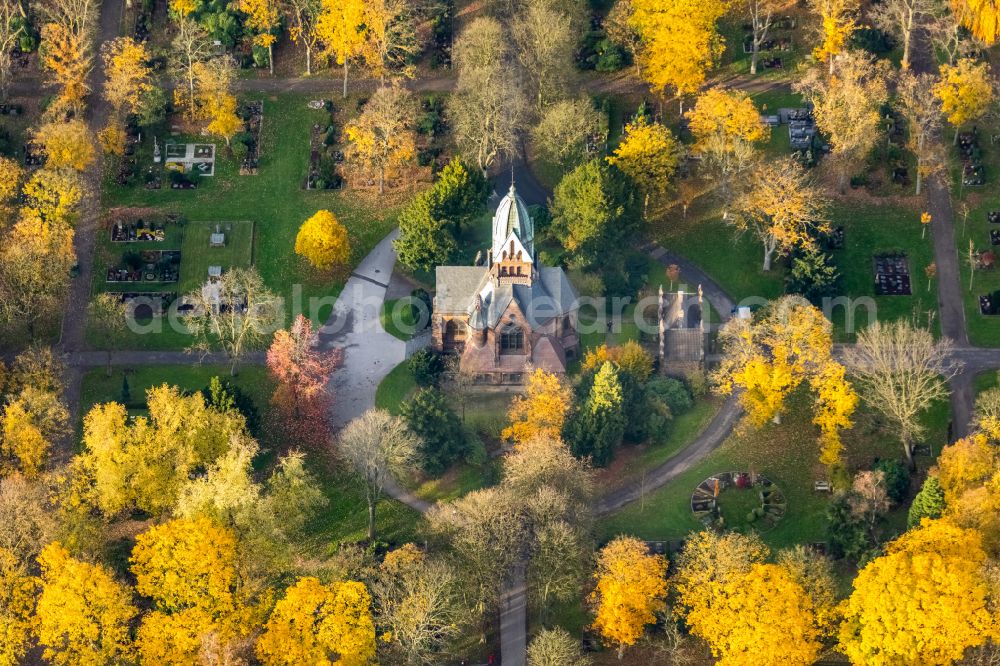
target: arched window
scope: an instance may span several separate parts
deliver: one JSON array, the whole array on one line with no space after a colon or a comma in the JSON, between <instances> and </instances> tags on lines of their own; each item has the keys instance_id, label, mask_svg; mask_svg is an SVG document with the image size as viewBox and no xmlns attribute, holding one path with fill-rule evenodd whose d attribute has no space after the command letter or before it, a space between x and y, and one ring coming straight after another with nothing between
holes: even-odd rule
<instances>
[{"instance_id":1,"label":"arched window","mask_svg":"<svg viewBox=\"0 0 1000 666\"><path fill-rule=\"evenodd\" d=\"M464 343L466 335L466 327L464 323L456 320L448 320L445 326L444 337L444 348L451 349L457 344Z\"/></svg>"},{"instance_id":2,"label":"arched window","mask_svg":"<svg viewBox=\"0 0 1000 666\"><path fill-rule=\"evenodd\" d=\"M510 325L501 332L500 340L501 354L518 354L524 352L525 342L523 329L515 325Z\"/></svg>"}]
</instances>

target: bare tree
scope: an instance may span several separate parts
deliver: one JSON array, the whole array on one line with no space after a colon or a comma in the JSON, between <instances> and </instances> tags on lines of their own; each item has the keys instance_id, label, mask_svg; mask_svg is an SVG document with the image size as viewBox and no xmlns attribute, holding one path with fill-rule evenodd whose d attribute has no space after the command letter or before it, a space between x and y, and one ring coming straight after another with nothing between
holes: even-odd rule
<instances>
[{"instance_id":1,"label":"bare tree","mask_svg":"<svg viewBox=\"0 0 1000 666\"><path fill-rule=\"evenodd\" d=\"M948 64L954 65L959 58L969 55L981 47L964 26L959 16L954 13L947 3L940 3L932 16L926 23L927 33L934 48L945 54Z\"/></svg>"},{"instance_id":2,"label":"bare tree","mask_svg":"<svg viewBox=\"0 0 1000 666\"><path fill-rule=\"evenodd\" d=\"M532 132L533 144L543 155L549 161L564 168L570 168L583 161L590 155L589 144L591 140L599 138L598 150L603 150L608 132L607 115L597 110L588 97L574 100L562 100L549 106Z\"/></svg>"},{"instance_id":3,"label":"bare tree","mask_svg":"<svg viewBox=\"0 0 1000 666\"><path fill-rule=\"evenodd\" d=\"M760 48L767 39L772 23L772 18L775 7L775 0L745 0L746 12L750 19L751 31L751 53L750 74L755 75L757 70Z\"/></svg>"},{"instance_id":4,"label":"bare tree","mask_svg":"<svg viewBox=\"0 0 1000 666\"><path fill-rule=\"evenodd\" d=\"M950 359L951 342L947 340L936 342L928 330L916 328L905 320L887 323L877 322L860 332L856 345L848 349L846 359L864 400L893 423L910 466L914 467L912 446L927 431L919 418L933 403L946 397L948 393L946 382L960 370L960 364Z\"/></svg>"},{"instance_id":5,"label":"bare tree","mask_svg":"<svg viewBox=\"0 0 1000 666\"><path fill-rule=\"evenodd\" d=\"M319 34L317 28L317 22L322 11L322 0L285 0L283 7L289 21L289 33L293 42L302 44L306 58L306 75L312 75L312 57L313 51L320 43Z\"/></svg>"},{"instance_id":6,"label":"bare tree","mask_svg":"<svg viewBox=\"0 0 1000 666\"><path fill-rule=\"evenodd\" d=\"M524 126L527 103L523 91L510 74L512 55L509 42L499 21L488 18L478 18L467 27L456 41L454 48L454 60L459 73L456 88L448 108L455 138L461 152L485 171L499 158L510 157L517 153L517 138Z\"/></svg>"},{"instance_id":7,"label":"bare tree","mask_svg":"<svg viewBox=\"0 0 1000 666\"><path fill-rule=\"evenodd\" d=\"M553 101L562 97L568 84L572 81L574 72L574 55L578 33L573 32L569 16L543 4L532 4L519 14L513 23L511 31L517 47L517 56L525 72L531 81L537 106L540 110Z\"/></svg>"},{"instance_id":8,"label":"bare tree","mask_svg":"<svg viewBox=\"0 0 1000 666\"><path fill-rule=\"evenodd\" d=\"M176 78L184 82L187 92L187 99L185 105L189 114L193 114L196 106L196 84L198 65L209 60L212 55L212 43L206 31L193 19L184 17L177 20L177 27L178 31L173 41L170 51L170 66Z\"/></svg>"},{"instance_id":9,"label":"bare tree","mask_svg":"<svg viewBox=\"0 0 1000 666\"><path fill-rule=\"evenodd\" d=\"M416 460L418 440L408 429L403 419L396 417L381 409L372 409L350 422L341 433L337 446L337 453L360 477L365 489L368 506L368 538L373 541L375 537L376 506L382 495L386 485L412 466Z\"/></svg>"},{"instance_id":10,"label":"bare tree","mask_svg":"<svg viewBox=\"0 0 1000 666\"><path fill-rule=\"evenodd\" d=\"M901 111L908 122L908 144L917 159L917 169L915 194L920 196L923 177L926 172L930 172L940 166L934 140L942 124L942 114L940 102L932 93L936 78L929 73L915 74L907 71L900 74L897 89L897 97Z\"/></svg>"},{"instance_id":11,"label":"bare tree","mask_svg":"<svg viewBox=\"0 0 1000 666\"><path fill-rule=\"evenodd\" d=\"M253 268L231 268L214 282L208 282L201 288L189 294L186 299L194 308L188 320L189 327L197 339L191 350L206 353L215 345L220 346L230 359L232 376L237 374L239 361L247 351L257 348L280 326L284 314L282 300L266 287L259 273Z\"/></svg>"},{"instance_id":12,"label":"bare tree","mask_svg":"<svg viewBox=\"0 0 1000 666\"><path fill-rule=\"evenodd\" d=\"M23 15L23 9L19 2L12 0L0 0L0 95L6 100L12 74L13 52L24 29L21 24L15 23L15 17Z\"/></svg>"},{"instance_id":13,"label":"bare tree","mask_svg":"<svg viewBox=\"0 0 1000 666\"><path fill-rule=\"evenodd\" d=\"M903 50L901 62L901 67L904 71L910 69L911 47L914 34L931 18L938 4L935 0L885 0L872 6L870 17L874 25L886 32L896 36L901 41Z\"/></svg>"},{"instance_id":14,"label":"bare tree","mask_svg":"<svg viewBox=\"0 0 1000 666\"><path fill-rule=\"evenodd\" d=\"M408 544L387 554L371 586L379 623L390 636L390 650L398 653L401 658L399 663L414 664L436 663L453 640L460 635L462 627L468 620L460 595L460 582L454 568L442 559L432 558L412 545Z\"/></svg>"},{"instance_id":15,"label":"bare tree","mask_svg":"<svg viewBox=\"0 0 1000 666\"><path fill-rule=\"evenodd\" d=\"M890 509L890 501L887 493L885 479L885 472L881 470L866 470L858 473L853 479L851 493L848 498L848 502L852 515L865 521L870 534L874 537L874 529L880 517L884 515Z\"/></svg>"}]
</instances>

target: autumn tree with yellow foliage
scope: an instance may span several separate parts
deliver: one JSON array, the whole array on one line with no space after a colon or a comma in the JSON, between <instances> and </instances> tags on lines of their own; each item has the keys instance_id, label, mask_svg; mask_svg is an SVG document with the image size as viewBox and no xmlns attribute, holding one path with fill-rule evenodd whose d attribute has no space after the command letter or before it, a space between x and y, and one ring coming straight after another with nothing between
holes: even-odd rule
<instances>
[{"instance_id":1,"label":"autumn tree with yellow foliage","mask_svg":"<svg viewBox=\"0 0 1000 666\"><path fill-rule=\"evenodd\" d=\"M852 425L851 417L857 404L857 396L845 376L844 368L832 358L832 326L821 311L799 297L787 296L774 302L752 319L732 319L721 330L719 338L724 350L724 358L712 377L719 394L728 395L739 389L739 399L751 420L759 426L772 419L779 420L788 396L805 381L810 382L816 404L815 423L820 427L821 461L828 466L839 465L842 447L838 433Z\"/></svg>"},{"instance_id":2,"label":"autumn tree with yellow foliage","mask_svg":"<svg viewBox=\"0 0 1000 666\"><path fill-rule=\"evenodd\" d=\"M813 51L814 55L818 60L829 63L829 74L833 76L835 59L846 50L847 43L852 34L859 26L858 22L860 7L859 0L811 0L811 9L820 16L821 26L820 31L821 43Z\"/></svg>"},{"instance_id":3,"label":"autumn tree with yellow foliage","mask_svg":"<svg viewBox=\"0 0 1000 666\"><path fill-rule=\"evenodd\" d=\"M718 33L716 23L728 10L729 3L704 0L678 0L670 2L659 0L632 0L632 11L629 23L640 36L638 59L644 77L655 92L671 88L680 96L696 92L706 80L707 71L715 65L724 52L724 40Z\"/></svg>"},{"instance_id":4,"label":"autumn tree with yellow foliage","mask_svg":"<svg viewBox=\"0 0 1000 666\"><path fill-rule=\"evenodd\" d=\"M609 346L605 344L587 350L581 366L584 371L598 371L605 361L612 361L622 370L628 373L641 383L645 383L652 376L654 359L651 354L644 349L640 343L634 340L628 340L624 344Z\"/></svg>"},{"instance_id":5,"label":"autumn tree with yellow foliage","mask_svg":"<svg viewBox=\"0 0 1000 666\"><path fill-rule=\"evenodd\" d=\"M125 37L119 37L103 45L102 50L105 77L104 88L104 97L117 114L138 114L144 102L144 98L153 88L153 71L149 64L150 56L144 43Z\"/></svg>"},{"instance_id":6,"label":"autumn tree with yellow foliage","mask_svg":"<svg viewBox=\"0 0 1000 666\"><path fill-rule=\"evenodd\" d=\"M956 16L975 38L982 42L988 47L994 45L1000 35L1000 8L994 0L951 0L950 5Z\"/></svg>"},{"instance_id":7,"label":"autumn tree with yellow foliage","mask_svg":"<svg viewBox=\"0 0 1000 666\"><path fill-rule=\"evenodd\" d=\"M55 316L62 304L62 300L70 278L70 271L76 260L73 243L74 231L63 221L42 219L34 207L38 202L30 195L36 191L26 186L25 191L29 196L26 206L12 229L2 237L0 244L0 321L25 327L32 336L39 321ZM37 179L54 172L42 170L36 173L29 185L35 183Z\"/></svg>"},{"instance_id":8,"label":"autumn tree with yellow foliage","mask_svg":"<svg viewBox=\"0 0 1000 666\"><path fill-rule=\"evenodd\" d=\"M336 64L343 67L343 97L347 97L347 87L349 66L352 61L361 57L364 52L367 38L367 29L365 25L365 14L366 4L365 0L322 0L322 10L316 21L315 29L319 41L323 46L322 56L335 59Z\"/></svg>"},{"instance_id":9,"label":"autumn tree with yellow foliage","mask_svg":"<svg viewBox=\"0 0 1000 666\"><path fill-rule=\"evenodd\" d=\"M52 232L60 227L68 227L75 223L79 206L85 194L85 184L80 172L68 167L56 168L45 167L34 172L22 189L25 199L21 212L21 221L28 225L43 223L49 225Z\"/></svg>"},{"instance_id":10,"label":"autumn tree with yellow foliage","mask_svg":"<svg viewBox=\"0 0 1000 666\"><path fill-rule=\"evenodd\" d=\"M337 582L325 585L313 577L304 577L286 590L284 598L277 602L257 643L257 655L266 666L279 666L294 663L322 666L364 666L373 662L375 657L375 626L371 611L371 596L363 583L352 581ZM337 661L330 661L335 654Z\"/></svg>"},{"instance_id":11,"label":"autumn tree with yellow foliage","mask_svg":"<svg viewBox=\"0 0 1000 666\"><path fill-rule=\"evenodd\" d=\"M862 51L847 51L837 58L837 73L826 76L816 67L792 87L814 105L814 115L817 127L829 140L833 163L840 176L840 188L843 190L852 171L864 162L884 130L882 106L888 99L888 81L890 73L888 63Z\"/></svg>"},{"instance_id":12,"label":"autumn tree with yellow foliage","mask_svg":"<svg viewBox=\"0 0 1000 666\"><path fill-rule=\"evenodd\" d=\"M636 123L631 123L626 126L624 136L612 155L607 158L608 163L616 167L628 176L644 194L644 216L648 215L648 207L651 193L661 194L667 190L682 156L682 148L669 129L658 123L648 123L641 120Z\"/></svg>"},{"instance_id":13,"label":"autumn tree with yellow foliage","mask_svg":"<svg viewBox=\"0 0 1000 666\"><path fill-rule=\"evenodd\" d=\"M153 527L138 536L129 561L138 593L153 600L156 608L144 617L137 634L136 644L143 661L150 663L191 663L196 661L204 638L213 633L226 642L249 632L249 614L240 593L240 578L237 572L237 542L234 534L204 516L191 519L176 519Z\"/></svg>"},{"instance_id":14,"label":"autumn tree with yellow foliage","mask_svg":"<svg viewBox=\"0 0 1000 666\"><path fill-rule=\"evenodd\" d=\"M635 644L645 633L646 626L656 622L656 614L665 610L667 561L662 556L649 554L646 544L636 538L621 536L612 541L600 551L595 576L597 583L591 597L595 610L594 629L600 633L606 644L616 646L620 659L627 647Z\"/></svg>"},{"instance_id":15,"label":"autumn tree with yellow foliage","mask_svg":"<svg viewBox=\"0 0 1000 666\"><path fill-rule=\"evenodd\" d=\"M89 501L106 516L112 516L126 509L139 508L153 515L159 515L174 507L182 487L194 470L206 466L230 449L232 438L245 435L245 419L236 411L223 412L207 406L201 393L184 396L178 388L164 385L147 391L148 417L130 419L124 406L114 403L96 405L84 418L83 451L77 458L89 489Z\"/></svg>"},{"instance_id":16,"label":"autumn tree with yellow foliage","mask_svg":"<svg viewBox=\"0 0 1000 666\"><path fill-rule=\"evenodd\" d=\"M28 573L26 568L18 559L14 552L0 547L0 666L16 666L21 663L30 647L34 624L33 614L39 581Z\"/></svg>"},{"instance_id":17,"label":"autumn tree with yellow foliage","mask_svg":"<svg viewBox=\"0 0 1000 666\"><path fill-rule=\"evenodd\" d=\"M720 186L728 193L730 180L749 166L756 156L755 144L767 141L771 131L763 122L754 102L745 92L724 90L716 86L699 95L693 108L685 114L695 141L693 151L704 158L706 165L718 171Z\"/></svg>"},{"instance_id":18,"label":"autumn tree with yellow foliage","mask_svg":"<svg viewBox=\"0 0 1000 666\"><path fill-rule=\"evenodd\" d=\"M981 118L991 107L995 98L995 90L990 73L989 63L977 61L971 58L961 58L954 65L942 64L940 68L940 79L933 88L933 94L941 103L942 109L950 125L955 128L955 140L957 143L958 131L961 126Z\"/></svg>"},{"instance_id":19,"label":"autumn tree with yellow foliage","mask_svg":"<svg viewBox=\"0 0 1000 666\"><path fill-rule=\"evenodd\" d=\"M817 234L828 230L828 200L821 187L816 184L801 164L793 156L761 162L749 175L745 188L733 204L738 212L726 220L741 231L750 231L764 246L763 270L769 272L775 252L812 247Z\"/></svg>"},{"instance_id":20,"label":"autumn tree with yellow foliage","mask_svg":"<svg viewBox=\"0 0 1000 666\"><path fill-rule=\"evenodd\" d=\"M50 82L58 86L58 94L47 109L47 114L54 119L60 119L70 112L77 114L83 110L85 97L90 90L86 80L92 67L92 59L89 52L89 45L85 37L75 33L66 26L56 23L46 23L41 30L42 42L39 49L42 67L48 73Z\"/></svg>"},{"instance_id":21,"label":"autumn tree with yellow foliage","mask_svg":"<svg viewBox=\"0 0 1000 666\"><path fill-rule=\"evenodd\" d=\"M852 593L843 608L844 618L839 635L839 647L854 664L951 664L961 659L966 649L997 635L997 619L990 605L990 589L983 572L986 557L980 535L974 530L960 528L945 520L924 520L919 527L908 532L886 547L886 554L870 562L854 580Z\"/></svg>"},{"instance_id":22,"label":"autumn tree with yellow foliage","mask_svg":"<svg viewBox=\"0 0 1000 666\"><path fill-rule=\"evenodd\" d=\"M29 478L37 476L42 470L53 442L69 432L69 412L56 394L28 386L5 405L0 416L0 452L4 453L0 461L0 470L8 463L13 462L13 466Z\"/></svg>"},{"instance_id":23,"label":"autumn tree with yellow foliage","mask_svg":"<svg viewBox=\"0 0 1000 666\"><path fill-rule=\"evenodd\" d=\"M417 38L413 7L405 0L367 0L364 13L365 39L362 55L372 75L384 83L389 76L396 78L414 78L417 68L409 61L420 53L421 48Z\"/></svg>"},{"instance_id":24,"label":"autumn tree with yellow foliage","mask_svg":"<svg viewBox=\"0 0 1000 666\"><path fill-rule=\"evenodd\" d=\"M92 164L95 158L94 144L87 125L83 120L75 118L70 120L50 122L41 126L34 134L34 141L42 146L46 155L46 168L51 169L69 168L79 171L83 171Z\"/></svg>"},{"instance_id":25,"label":"autumn tree with yellow foliage","mask_svg":"<svg viewBox=\"0 0 1000 666\"><path fill-rule=\"evenodd\" d=\"M509 426L503 430L502 437L517 443L522 443L538 436L561 440L563 428L572 404L572 390L560 376L536 368L528 378L524 395L515 395L508 412Z\"/></svg>"},{"instance_id":26,"label":"autumn tree with yellow foliage","mask_svg":"<svg viewBox=\"0 0 1000 666\"><path fill-rule=\"evenodd\" d=\"M782 566L755 562L745 574L732 577L722 584L703 591L706 596L718 595L710 606L694 608L685 618L693 634L704 639L718 658L717 665L726 666L753 663L761 666L806 665L814 663L821 650L820 633L812 603L805 591Z\"/></svg>"},{"instance_id":27,"label":"autumn tree with yellow foliage","mask_svg":"<svg viewBox=\"0 0 1000 666\"><path fill-rule=\"evenodd\" d=\"M935 470L945 501L945 516L961 527L979 530L984 546L992 557L1000 554L1000 455L995 440L991 441L986 433L978 432L943 448Z\"/></svg>"},{"instance_id":28,"label":"autumn tree with yellow foliage","mask_svg":"<svg viewBox=\"0 0 1000 666\"><path fill-rule=\"evenodd\" d=\"M380 194L384 191L386 177L391 178L405 165L413 160L415 153L415 105L412 94L397 85L378 88L365 105L359 117L349 122L344 131L349 144L346 151L346 157L354 162L361 172L363 178L372 177L377 181Z\"/></svg>"},{"instance_id":29,"label":"autumn tree with yellow foliage","mask_svg":"<svg viewBox=\"0 0 1000 666\"><path fill-rule=\"evenodd\" d=\"M246 16L244 24L249 29L254 32L253 43L267 49L270 74L274 75L273 46L277 39L274 33L280 26L281 14L276 0L239 0L239 8Z\"/></svg>"},{"instance_id":30,"label":"autumn tree with yellow foliage","mask_svg":"<svg viewBox=\"0 0 1000 666\"><path fill-rule=\"evenodd\" d=\"M298 232L295 242L295 253L303 257L315 268L322 271L328 271L345 266L350 257L351 247L347 229L339 222L334 214L327 210L320 210L303 223Z\"/></svg>"},{"instance_id":31,"label":"autumn tree with yellow foliage","mask_svg":"<svg viewBox=\"0 0 1000 666\"><path fill-rule=\"evenodd\" d=\"M41 590L35 611L36 635L44 651L45 659L58 666L103 666L110 663L128 663L133 656L130 635L130 624L137 613L129 589L116 581L106 567L77 560L57 541L45 547L38 559L41 570Z\"/></svg>"},{"instance_id":32,"label":"autumn tree with yellow foliage","mask_svg":"<svg viewBox=\"0 0 1000 666\"><path fill-rule=\"evenodd\" d=\"M0 204L4 204L9 202L19 193L21 184L24 174L24 170L18 161L12 158L4 156L0 156Z\"/></svg>"}]
</instances>

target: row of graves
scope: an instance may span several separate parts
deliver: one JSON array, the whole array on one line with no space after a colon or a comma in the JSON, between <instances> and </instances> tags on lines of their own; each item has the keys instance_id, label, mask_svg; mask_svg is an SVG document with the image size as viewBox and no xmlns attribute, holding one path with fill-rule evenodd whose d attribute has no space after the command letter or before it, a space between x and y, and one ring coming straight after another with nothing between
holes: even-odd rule
<instances>
[{"instance_id":1,"label":"row of graves","mask_svg":"<svg viewBox=\"0 0 1000 666\"><path fill-rule=\"evenodd\" d=\"M980 143L978 130L974 127L972 131L959 134L957 138L957 145L962 163L962 185L975 187L985 185L985 171L982 162L982 150Z\"/></svg>"},{"instance_id":2,"label":"row of graves","mask_svg":"<svg viewBox=\"0 0 1000 666\"><path fill-rule=\"evenodd\" d=\"M313 124L310 133L310 149L308 174L303 185L303 189L312 190L337 189L343 186L343 176L341 170L344 160L344 154L339 145L339 134L335 125L334 105L331 100L314 100L307 103L310 109L325 111L326 122L317 122Z\"/></svg>"},{"instance_id":3,"label":"row of graves","mask_svg":"<svg viewBox=\"0 0 1000 666\"><path fill-rule=\"evenodd\" d=\"M791 31L795 28L796 22L793 17L783 16L773 20L766 38L760 45L759 50L760 58L758 62L759 66L765 70L778 69L783 69L784 63L779 53L792 51L794 44ZM744 23L742 27L743 31L743 52L750 55L753 51L753 26L749 23Z\"/></svg>"},{"instance_id":4,"label":"row of graves","mask_svg":"<svg viewBox=\"0 0 1000 666\"><path fill-rule=\"evenodd\" d=\"M988 316L1000 316L1000 289L989 294L979 295L979 305L981 314ZM996 263L996 255L995 251L989 249L978 251L974 257L975 270L992 271ZM989 225L998 225L998 228L991 228L989 232L991 246L1000 246L1000 211L991 211L986 214Z\"/></svg>"},{"instance_id":5,"label":"row of graves","mask_svg":"<svg viewBox=\"0 0 1000 666\"><path fill-rule=\"evenodd\" d=\"M107 283L175 283L179 281L179 269L181 261L181 252L177 250L128 250L122 254L122 265L114 267L108 267L106 277Z\"/></svg>"},{"instance_id":6,"label":"row of graves","mask_svg":"<svg viewBox=\"0 0 1000 666\"><path fill-rule=\"evenodd\" d=\"M115 177L115 181L118 185L125 186L132 182L138 171L138 165L136 157L137 148L141 140L141 133L137 125L133 123L126 123L126 131L124 153L118 164L118 170Z\"/></svg>"},{"instance_id":7,"label":"row of graves","mask_svg":"<svg viewBox=\"0 0 1000 666\"><path fill-rule=\"evenodd\" d=\"M261 135L262 130L264 105L262 100L247 102L241 106L238 113L243 122L243 134L236 139L246 146L246 154L242 157L240 165L240 175L257 175L259 166L260 155Z\"/></svg>"}]
</instances>

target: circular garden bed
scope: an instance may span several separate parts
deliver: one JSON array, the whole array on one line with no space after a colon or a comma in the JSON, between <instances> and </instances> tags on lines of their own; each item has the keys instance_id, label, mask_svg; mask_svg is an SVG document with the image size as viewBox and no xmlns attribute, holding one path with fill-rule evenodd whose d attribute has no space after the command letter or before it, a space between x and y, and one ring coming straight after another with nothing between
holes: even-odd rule
<instances>
[{"instance_id":1,"label":"circular garden bed","mask_svg":"<svg viewBox=\"0 0 1000 666\"><path fill-rule=\"evenodd\" d=\"M752 530L763 531L770 530L785 514L786 501L779 488L763 475L737 471L717 474L706 479L697 486L691 496L690 503L692 512L707 527L720 530L728 529L743 532Z\"/></svg>"}]
</instances>

